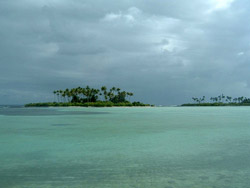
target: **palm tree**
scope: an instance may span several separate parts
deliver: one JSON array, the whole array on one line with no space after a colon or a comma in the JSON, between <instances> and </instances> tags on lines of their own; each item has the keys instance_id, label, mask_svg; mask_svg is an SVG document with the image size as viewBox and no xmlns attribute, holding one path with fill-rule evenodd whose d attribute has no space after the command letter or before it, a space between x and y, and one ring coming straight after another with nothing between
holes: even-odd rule
<instances>
[{"instance_id":1,"label":"palm tree","mask_svg":"<svg viewBox=\"0 0 250 188\"><path fill-rule=\"evenodd\" d=\"M66 94L66 92L64 90L62 94L63 102L65 102L66 98L65 100Z\"/></svg>"},{"instance_id":2,"label":"palm tree","mask_svg":"<svg viewBox=\"0 0 250 188\"><path fill-rule=\"evenodd\" d=\"M238 97L238 102L241 103L242 103L244 99L243 95L242 97Z\"/></svg>"},{"instance_id":3,"label":"palm tree","mask_svg":"<svg viewBox=\"0 0 250 188\"><path fill-rule=\"evenodd\" d=\"M134 94L131 92L130 95L132 98Z\"/></svg>"},{"instance_id":4,"label":"palm tree","mask_svg":"<svg viewBox=\"0 0 250 188\"><path fill-rule=\"evenodd\" d=\"M224 101L225 95L223 93L221 96L223 103Z\"/></svg>"},{"instance_id":5,"label":"palm tree","mask_svg":"<svg viewBox=\"0 0 250 188\"><path fill-rule=\"evenodd\" d=\"M133 95L133 93L129 92L127 92L128 97L129 95L129 100L130 102L130 97L134 96Z\"/></svg>"},{"instance_id":6,"label":"palm tree","mask_svg":"<svg viewBox=\"0 0 250 188\"><path fill-rule=\"evenodd\" d=\"M69 103L71 95L71 94L69 89L67 88L65 91L66 97L67 95L67 100Z\"/></svg>"},{"instance_id":7,"label":"palm tree","mask_svg":"<svg viewBox=\"0 0 250 188\"><path fill-rule=\"evenodd\" d=\"M69 102L69 89L67 89L69 88L65 89L65 95L67 98L67 102Z\"/></svg>"},{"instance_id":8,"label":"palm tree","mask_svg":"<svg viewBox=\"0 0 250 188\"><path fill-rule=\"evenodd\" d=\"M203 96L201 100L203 103L205 100L205 96Z\"/></svg>"},{"instance_id":9,"label":"palm tree","mask_svg":"<svg viewBox=\"0 0 250 188\"><path fill-rule=\"evenodd\" d=\"M226 101L231 102L232 98L233 97L228 96L227 97Z\"/></svg>"},{"instance_id":10,"label":"palm tree","mask_svg":"<svg viewBox=\"0 0 250 188\"><path fill-rule=\"evenodd\" d=\"M107 94L108 98L109 96L109 101L113 101L112 100L114 96L113 91L112 93L112 89L110 89L110 90Z\"/></svg>"},{"instance_id":11,"label":"palm tree","mask_svg":"<svg viewBox=\"0 0 250 188\"><path fill-rule=\"evenodd\" d=\"M213 97L210 97L210 101L214 102L213 101Z\"/></svg>"},{"instance_id":12,"label":"palm tree","mask_svg":"<svg viewBox=\"0 0 250 188\"><path fill-rule=\"evenodd\" d=\"M58 89L56 92L58 102L59 104L59 96L60 94Z\"/></svg>"},{"instance_id":13,"label":"palm tree","mask_svg":"<svg viewBox=\"0 0 250 188\"><path fill-rule=\"evenodd\" d=\"M222 96L220 94L218 97L218 101L221 102Z\"/></svg>"},{"instance_id":14,"label":"palm tree","mask_svg":"<svg viewBox=\"0 0 250 188\"><path fill-rule=\"evenodd\" d=\"M85 89L86 91L87 102L91 102L90 101L91 90L89 86L87 85Z\"/></svg>"},{"instance_id":15,"label":"palm tree","mask_svg":"<svg viewBox=\"0 0 250 188\"><path fill-rule=\"evenodd\" d=\"M218 97L214 97L215 102L217 103L218 101Z\"/></svg>"},{"instance_id":16,"label":"palm tree","mask_svg":"<svg viewBox=\"0 0 250 188\"><path fill-rule=\"evenodd\" d=\"M59 90L60 98L60 102L62 102L62 97L63 91L61 90Z\"/></svg>"},{"instance_id":17,"label":"palm tree","mask_svg":"<svg viewBox=\"0 0 250 188\"><path fill-rule=\"evenodd\" d=\"M82 101L84 101L84 98L87 97L87 92L85 88L82 88L81 91L82 97Z\"/></svg>"},{"instance_id":18,"label":"palm tree","mask_svg":"<svg viewBox=\"0 0 250 188\"><path fill-rule=\"evenodd\" d=\"M233 100L234 103L237 103L237 100L239 99L235 98Z\"/></svg>"},{"instance_id":19,"label":"palm tree","mask_svg":"<svg viewBox=\"0 0 250 188\"><path fill-rule=\"evenodd\" d=\"M241 97L237 97L239 98L237 99L239 104L241 101Z\"/></svg>"},{"instance_id":20,"label":"palm tree","mask_svg":"<svg viewBox=\"0 0 250 188\"><path fill-rule=\"evenodd\" d=\"M92 98L94 101L93 102L97 101L98 99L98 95L101 94L99 89L93 89L92 94Z\"/></svg>"},{"instance_id":21,"label":"palm tree","mask_svg":"<svg viewBox=\"0 0 250 188\"><path fill-rule=\"evenodd\" d=\"M196 98L194 97L192 97L192 99L195 103L196 102Z\"/></svg>"},{"instance_id":22,"label":"palm tree","mask_svg":"<svg viewBox=\"0 0 250 188\"><path fill-rule=\"evenodd\" d=\"M110 91L112 92L112 97L116 96L115 95L116 89L116 87L112 87Z\"/></svg>"},{"instance_id":23,"label":"palm tree","mask_svg":"<svg viewBox=\"0 0 250 188\"><path fill-rule=\"evenodd\" d=\"M56 98L55 100L57 91L53 91L54 97L54 103L56 100Z\"/></svg>"},{"instance_id":24,"label":"palm tree","mask_svg":"<svg viewBox=\"0 0 250 188\"><path fill-rule=\"evenodd\" d=\"M209 99L213 102L215 102L215 98L213 97L212 97Z\"/></svg>"},{"instance_id":25,"label":"palm tree","mask_svg":"<svg viewBox=\"0 0 250 188\"><path fill-rule=\"evenodd\" d=\"M104 99L107 100L107 87L106 86L102 86L101 89L102 93L103 91Z\"/></svg>"},{"instance_id":26,"label":"palm tree","mask_svg":"<svg viewBox=\"0 0 250 188\"><path fill-rule=\"evenodd\" d=\"M118 93L119 94L121 89L120 88L116 88L116 90Z\"/></svg>"}]
</instances>

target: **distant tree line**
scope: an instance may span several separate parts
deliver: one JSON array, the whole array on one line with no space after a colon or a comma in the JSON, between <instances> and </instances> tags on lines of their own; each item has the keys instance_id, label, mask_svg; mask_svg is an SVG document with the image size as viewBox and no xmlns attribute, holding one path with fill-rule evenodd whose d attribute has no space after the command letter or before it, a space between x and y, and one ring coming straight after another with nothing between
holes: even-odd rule
<instances>
[{"instance_id":1,"label":"distant tree line","mask_svg":"<svg viewBox=\"0 0 250 188\"><path fill-rule=\"evenodd\" d=\"M103 86L99 89L92 88L88 86L84 87L80 87L69 89L68 88L64 90L57 90L53 91L54 97L54 102L58 102L79 103L87 103L92 102L103 101L115 103L120 103L129 102L130 98L130 97L134 96L132 92L123 91L119 88L113 87L109 89L108 90L106 86Z\"/></svg>"},{"instance_id":2,"label":"distant tree line","mask_svg":"<svg viewBox=\"0 0 250 188\"><path fill-rule=\"evenodd\" d=\"M250 98L244 97L245 96L240 97L236 97L234 98L230 96L226 96L223 94L220 95L216 97L211 97L209 100L210 103L230 103L239 104L250 103ZM202 97L198 97L200 98L194 97L192 97L193 102L199 104L208 102L206 101L206 97L204 96Z\"/></svg>"}]
</instances>

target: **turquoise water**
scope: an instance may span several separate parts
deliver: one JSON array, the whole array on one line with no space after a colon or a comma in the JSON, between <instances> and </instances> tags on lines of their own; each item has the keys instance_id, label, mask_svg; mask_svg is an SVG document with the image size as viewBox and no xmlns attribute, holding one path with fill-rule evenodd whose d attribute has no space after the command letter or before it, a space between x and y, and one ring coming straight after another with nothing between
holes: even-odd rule
<instances>
[{"instance_id":1,"label":"turquoise water","mask_svg":"<svg viewBox=\"0 0 250 188\"><path fill-rule=\"evenodd\" d=\"M9 188L121 188L248 188L250 183L250 107L160 107L155 108L15 108L0 108L0 187Z\"/></svg>"}]
</instances>

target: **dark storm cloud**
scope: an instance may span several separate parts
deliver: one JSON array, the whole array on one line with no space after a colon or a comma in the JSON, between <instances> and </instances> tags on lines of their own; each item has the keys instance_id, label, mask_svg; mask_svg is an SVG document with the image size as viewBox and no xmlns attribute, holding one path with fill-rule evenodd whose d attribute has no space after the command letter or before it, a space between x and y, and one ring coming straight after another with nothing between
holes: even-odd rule
<instances>
[{"instance_id":1,"label":"dark storm cloud","mask_svg":"<svg viewBox=\"0 0 250 188\"><path fill-rule=\"evenodd\" d=\"M178 104L188 101L193 96L228 94L250 96L249 60L250 56L250 35L248 23L250 3L245 0L210 0L205 2L196 0L190 2L182 0L168 1L137 0L133 1L111 1L49 0L43 0L33 1L29 0L15 1L11 0L7 1L1 0L0 5L0 87L0 103L22 103L52 100L51 91L83 85L89 85L96 87L103 85L120 87L135 93L135 99L150 103L163 104Z\"/></svg>"}]
</instances>

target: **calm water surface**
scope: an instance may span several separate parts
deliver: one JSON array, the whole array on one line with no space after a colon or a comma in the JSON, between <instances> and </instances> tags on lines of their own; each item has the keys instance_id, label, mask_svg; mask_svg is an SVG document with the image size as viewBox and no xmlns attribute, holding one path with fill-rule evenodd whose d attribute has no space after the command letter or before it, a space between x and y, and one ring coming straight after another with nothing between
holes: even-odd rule
<instances>
[{"instance_id":1,"label":"calm water surface","mask_svg":"<svg viewBox=\"0 0 250 188\"><path fill-rule=\"evenodd\" d=\"M159 108L154 108L0 108L0 187L7 188L115 188L242 188L248 188L250 184L250 107L163 107Z\"/></svg>"}]
</instances>

